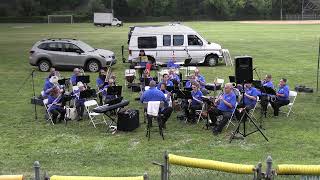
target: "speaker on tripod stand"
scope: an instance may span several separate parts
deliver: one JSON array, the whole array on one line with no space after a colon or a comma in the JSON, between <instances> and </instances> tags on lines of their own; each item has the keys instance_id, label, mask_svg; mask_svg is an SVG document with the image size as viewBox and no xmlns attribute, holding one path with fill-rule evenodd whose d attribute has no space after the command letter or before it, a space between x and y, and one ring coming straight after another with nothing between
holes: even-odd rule
<instances>
[{"instance_id":1,"label":"speaker on tripod stand","mask_svg":"<svg viewBox=\"0 0 320 180\"><path fill-rule=\"evenodd\" d=\"M245 93L244 84L248 82L252 82L253 80L253 69L252 64L253 66L252 60L253 60L251 56L239 56L235 57L235 80L237 84L241 84L242 85L241 90L242 98L241 103L243 107L245 107L245 103L244 98ZM267 142L269 140L268 139L261 130L256 123L255 120L254 116L250 116L246 108L244 108L244 112L240 120L239 120L235 130L232 132L229 143L237 136L235 135L242 135L242 137L245 137L256 132L260 132L260 134L264 137ZM251 132L246 132L246 124L247 118L249 123L253 124L255 127L257 129ZM241 124L243 126L243 130L241 133L240 128Z\"/></svg>"}]
</instances>

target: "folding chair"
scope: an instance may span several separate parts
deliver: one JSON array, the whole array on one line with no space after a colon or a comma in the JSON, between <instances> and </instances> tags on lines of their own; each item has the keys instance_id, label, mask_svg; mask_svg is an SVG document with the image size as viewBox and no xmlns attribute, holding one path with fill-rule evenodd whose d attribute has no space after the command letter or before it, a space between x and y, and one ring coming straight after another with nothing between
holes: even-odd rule
<instances>
[{"instance_id":1,"label":"folding chair","mask_svg":"<svg viewBox=\"0 0 320 180\"><path fill-rule=\"evenodd\" d=\"M260 99L258 95L257 98L257 100L255 105L254 108L250 110L249 115L253 116L258 104L260 103Z\"/></svg>"},{"instance_id":2,"label":"folding chair","mask_svg":"<svg viewBox=\"0 0 320 180\"><path fill-rule=\"evenodd\" d=\"M216 78L215 81L216 84L220 84L221 85L221 89L224 85L224 79Z\"/></svg>"},{"instance_id":3,"label":"folding chair","mask_svg":"<svg viewBox=\"0 0 320 180\"><path fill-rule=\"evenodd\" d=\"M161 119L162 118L158 118L160 109L164 106L164 103L159 101L151 101L147 102L144 102L145 112L144 114L146 119L147 119L147 128L146 137L148 137L148 142L150 139L151 130L152 124L152 120L156 118L158 123L159 130L159 134L160 134L163 140L164 140L163 127L163 123ZM151 115L152 113L147 110L150 108L148 108L151 103L152 102L159 102L160 104L159 106L159 110L157 114Z\"/></svg>"},{"instance_id":4,"label":"folding chair","mask_svg":"<svg viewBox=\"0 0 320 180\"><path fill-rule=\"evenodd\" d=\"M108 127L108 124L106 120L105 119L104 115L101 113L96 113L91 110L95 108L96 107L98 107L98 104L96 100L89 100L84 102L85 108L87 112L90 119L90 123L88 124L92 123L94 127L95 128L96 128L96 124L103 124L103 123L107 125ZM101 119L99 123L98 118L98 117L102 117L102 122Z\"/></svg>"},{"instance_id":5,"label":"folding chair","mask_svg":"<svg viewBox=\"0 0 320 180\"><path fill-rule=\"evenodd\" d=\"M197 116L198 114L197 123L199 123L200 119L203 120L204 120L203 116L202 115L205 109L206 104L203 102L202 101L202 105L201 110L197 110L195 111L196 113Z\"/></svg>"},{"instance_id":6,"label":"folding chair","mask_svg":"<svg viewBox=\"0 0 320 180\"><path fill-rule=\"evenodd\" d=\"M46 121L50 121L50 122L53 126L54 124L51 113L49 112L48 107L48 99L44 99L43 102L46 112L47 116L48 116L46 120Z\"/></svg>"},{"instance_id":7,"label":"folding chair","mask_svg":"<svg viewBox=\"0 0 320 180\"><path fill-rule=\"evenodd\" d=\"M237 109L238 104L236 101L235 107L232 112L232 114L229 120L228 121L226 128L227 130L229 126L231 123L234 127L235 125L232 121L235 116L236 109Z\"/></svg>"},{"instance_id":8,"label":"folding chair","mask_svg":"<svg viewBox=\"0 0 320 180\"><path fill-rule=\"evenodd\" d=\"M290 102L287 106L288 108L288 112L284 112L282 111L280 112L286 113L287 118L289 116L291 112L294 113L292 109L297 96L297 92L295 91L289 91L289 98Z\"/></svg>"}]
</instances>

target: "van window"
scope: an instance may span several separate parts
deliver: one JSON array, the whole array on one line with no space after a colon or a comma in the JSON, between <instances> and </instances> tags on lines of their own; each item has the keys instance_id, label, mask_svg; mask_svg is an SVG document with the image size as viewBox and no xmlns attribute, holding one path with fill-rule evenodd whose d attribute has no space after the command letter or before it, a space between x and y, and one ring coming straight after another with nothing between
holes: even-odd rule
<instances>
[{"instance_id":1,"label":"van window","mask_svg":"<svg viewBox=\"0 0 320 180\"><path fill-rule=\"evenodd\" d=\"M157 40L156 36L153 36L149 37L138 37L138 48L142 49L153 48L157 48Z\"/></svg>"},{"instance_id":2,"label":"van window","mask_svg":"<svg viewBox=\"0 0 320 180\"><path fill-rule=\"evenodd\" d=\"M195 35L188 35L188 45L193 45L202 46L203 44L202 40L200 39Z\"/></svg>"},{"instance_id":3,"label":"van window","mask_svg":"<svg viewBox=\"0 0 320 180\"><path fill-rule=\"evenodd\" d=\"M163 35L163 46L171 46L171 35Z\"/></svg>"},{"instance_id":4,"label":"van window","mask_svg":"<svg viewBox=\"0 0 320 180\"><path fill-rule=\"evenodd\" d=\"M182 46L184 43L184 35L173 35L173 46Z\"/></svg>"}]
</instances>

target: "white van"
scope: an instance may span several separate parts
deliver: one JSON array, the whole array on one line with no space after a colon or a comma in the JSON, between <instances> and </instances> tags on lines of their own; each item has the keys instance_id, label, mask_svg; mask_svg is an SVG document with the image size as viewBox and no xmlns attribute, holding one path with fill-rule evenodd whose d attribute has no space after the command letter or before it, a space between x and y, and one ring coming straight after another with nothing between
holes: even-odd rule
<instances>
[{"instance_id":1,"label":"white van","mask_svg":"<svg viewBox=\"0 0 320 180\"><path fill-rule=\"evenodd\" d=\"M211 43L207 41L202 37L198 33L192 29L186 26L178 24L170 24L163 26L139 26L131 27L128 35L129 55L128 60L132 62L136 62L140 50L144 50L149 59L156 62L156 64L162 65L167 63L169 59L175 57L177 64L184 64L186 59L191 59L191 64L197 64L204 63L210 66L214 66L219 62L217 61L222 59L222 49L220 45L215 43Z\"/></svg>"}]
</instances>

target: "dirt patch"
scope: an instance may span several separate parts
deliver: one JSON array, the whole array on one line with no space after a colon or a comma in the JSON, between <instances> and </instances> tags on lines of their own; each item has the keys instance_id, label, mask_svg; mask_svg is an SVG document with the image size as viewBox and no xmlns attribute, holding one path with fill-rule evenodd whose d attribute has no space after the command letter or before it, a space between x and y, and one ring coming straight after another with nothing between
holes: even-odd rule
<instances>
[{"instance_id":1,"label":"dirt patch","mask_svg":"<svg viewBox=\"0 0 320 180\"><path fill-rule=\"evenodd\" d=\"M285 20L281 21L280 20L276 21L271 21L265 20L267 21L240 21L240 23L255 24L320 24L320 20L308 20L298 21L300 20L294 21Z\"/></svg>"}]
</instances>

